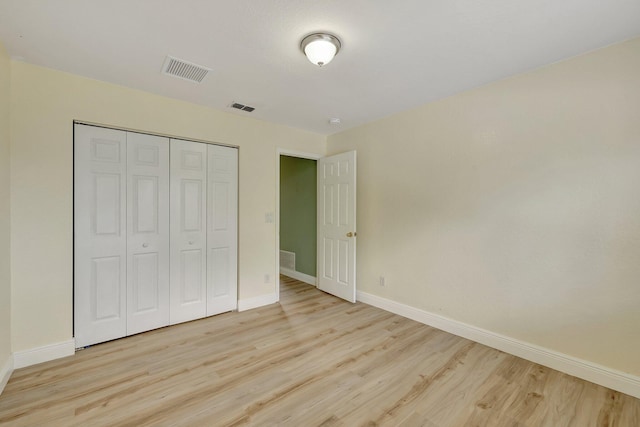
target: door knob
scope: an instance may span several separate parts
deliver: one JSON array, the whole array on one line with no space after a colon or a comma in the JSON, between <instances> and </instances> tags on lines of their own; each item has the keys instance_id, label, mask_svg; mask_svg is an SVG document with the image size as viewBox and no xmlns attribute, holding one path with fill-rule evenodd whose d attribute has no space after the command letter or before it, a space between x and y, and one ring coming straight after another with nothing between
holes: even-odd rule
<instances>
[{"instance_id":1,"label":"door knob","mask_svg":"<svg viewBox=\"0 0 640 427\"><path fill-rule=\"evenodd\" d=\"M148 243L144 243L143 242L142 247L147 248L148 247Z\"/></svg>"},{"instance_id":2,"label":"door knob","mask_svg":"<svg viewBox=\"0 0 640 427\"><path fill-rule=\"evenodd\" d=\"M345 235L348 237L353 237L357 235L357 233L355 232L349 232Z\"/></svg>"}]
</instances>

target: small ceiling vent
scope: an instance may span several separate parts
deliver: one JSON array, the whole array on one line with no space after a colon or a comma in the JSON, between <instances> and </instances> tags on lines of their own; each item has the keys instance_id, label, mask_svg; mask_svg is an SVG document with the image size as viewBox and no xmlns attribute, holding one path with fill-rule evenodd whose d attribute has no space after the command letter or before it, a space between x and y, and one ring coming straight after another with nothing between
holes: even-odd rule
<instances>
[{"instance_id":1,"label":"small ceiling vent","mask_svg":"<svg viewBox=\"0 0 640 427\"><path fill-rule=\"evenodd\" d=\"M255 109L256 108L246 105L235 102L233 102L230 106L230 107L244 111L249 112L253 112Z\"/></svg>"},{"instance_id":2,"label":"small ceiling vent","mask_svg":"<svg viewBox=\"0 0 640 427\"><path fill-rule=\"evenodd\" d=\"M204 79L211 70L211 69L186 61L169 56L167 56L163 66L163 73L172 76L186 80L199 83Z\"/></svg>"}]
</instances>

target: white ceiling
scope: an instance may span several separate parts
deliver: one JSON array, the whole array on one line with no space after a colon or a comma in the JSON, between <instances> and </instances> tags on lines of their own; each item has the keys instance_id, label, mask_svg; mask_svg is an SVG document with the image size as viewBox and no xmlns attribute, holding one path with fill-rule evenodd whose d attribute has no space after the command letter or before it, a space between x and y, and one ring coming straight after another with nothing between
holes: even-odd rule
<instances>
[{"instance_id":1,"label":"white ceiling","mask_svg":"<svg viewBox=\"0 0 640 427\"><path fill-rule=\"evenodd\" d=\"M477 86L640 35L640 0L225 0L0 0L0 39L14 59L180 99L247 116L324 134L331 134ZM298 48L304 35L321 30L332 32L341 39L343 47L334 61L321 69L309 63ZM200 85L160 74L167 54L213 69ZM232 100L257 107L253 114L228 108ZM340 126L327 123L333 116L343 120Z\"/></svg>"}]
</instances>

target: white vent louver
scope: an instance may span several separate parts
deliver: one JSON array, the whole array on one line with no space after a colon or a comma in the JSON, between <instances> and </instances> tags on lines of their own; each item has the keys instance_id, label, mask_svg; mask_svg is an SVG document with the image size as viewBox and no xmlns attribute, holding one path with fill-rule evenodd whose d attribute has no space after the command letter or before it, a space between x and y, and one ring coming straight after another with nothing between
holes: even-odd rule
<instances>
[{"instance_id":1,"label":"white vent louver","mask_svg":"<svg viewBox=\"0 0 640 427\"><path fill-rule=\"evenodd\" d=\"M168 55L163 66L163 73L172 76L186 80L199 83L204 79L211 70L211 69L173 57L169 56Z\"/></svg>"},{"instance_id":2,"label":"white vent louver","mask_svg":"<svg viewBox=\"0 0 640 427\"><path fill-rule=\"evenodd\" d=\"M290 251L280 250L280 268L284 268L295 271L295 253Z\"/></svg>"}]
</instances>

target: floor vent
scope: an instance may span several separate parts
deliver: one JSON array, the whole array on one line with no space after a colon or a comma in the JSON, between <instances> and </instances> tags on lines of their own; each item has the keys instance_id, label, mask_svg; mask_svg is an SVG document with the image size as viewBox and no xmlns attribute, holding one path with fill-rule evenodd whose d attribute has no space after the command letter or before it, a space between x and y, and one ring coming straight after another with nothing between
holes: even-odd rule
<instances>
[{"instance_id":1,"label":"floor vent","mask_svg":"<svg viewBox=\"0 0 640 427\"><path fill-rule=\"evenodd\" d=\"M248 112L253 112L255 109L256 108L246 105L235 102L234 102L229 106L232 108L233 108Z\"/></svg>"},{"instance_id":2,"label":"floor vent","mask_svg":"<svg viewBox=\"0 0 640 427\"><path fill-rule=\"evenodd\" d=\"M163 68L163 73L175 77L198 83L202 82L203 80L211 70L211 69L176 58L167 55Z\"/></svg>"},{"instance_id":3,"label":"floor vent","mask_svg":"<svg viewBox=\"0 0 640 427\"><path fill-rule=\"evenodd\" d=\"M295 254L296 253L287 251L281 250L280 250L280 268L284 268L295 271Z\"/></svg>"}]
</instances>

